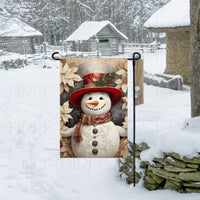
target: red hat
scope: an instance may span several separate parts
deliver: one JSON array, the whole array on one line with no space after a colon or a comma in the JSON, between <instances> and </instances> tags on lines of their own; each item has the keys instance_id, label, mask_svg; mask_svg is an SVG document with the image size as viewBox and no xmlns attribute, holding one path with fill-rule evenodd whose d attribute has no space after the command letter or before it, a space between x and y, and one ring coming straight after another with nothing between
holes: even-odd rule
<instances>
[{"instance_id":1,"label":"red hat","mask_svg":"<svg viewBox=\"0 0 200 200\"><path fill-rule=\"evenodd\" d=\"M105 86L101 87L96 86L95 82L97 81L105 75L106 74L100 73L92 73L88 74L83 77L84 81L84 88L76 91L71 94L69 100L70 98L71 103L79 107L80 107L82 98L84 94L91 92L94 92L99 91L108 93L111 99L112 105L116 104L120 100L122 96L122 92L119 89L112 87Z\"/></svg>"}]
</instances>

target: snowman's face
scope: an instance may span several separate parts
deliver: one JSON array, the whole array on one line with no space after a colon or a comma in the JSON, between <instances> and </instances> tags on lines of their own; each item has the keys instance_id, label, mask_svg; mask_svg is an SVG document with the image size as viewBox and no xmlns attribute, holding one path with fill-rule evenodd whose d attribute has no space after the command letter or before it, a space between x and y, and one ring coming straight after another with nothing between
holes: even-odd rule
<instances>
[{"instance_id":1,"label":"snowman's face","mask_svg":"<svg viewBox=\"0 0 200 200\"><path fill-rule=\"evenodd\" d=\"M111 102L110 98L108 94L104 92L92 92L84 95L81 101L81 108L84 113L91 116L97 116L105 114L109 112L111 108Z\"/></svg>"}]
</instances>

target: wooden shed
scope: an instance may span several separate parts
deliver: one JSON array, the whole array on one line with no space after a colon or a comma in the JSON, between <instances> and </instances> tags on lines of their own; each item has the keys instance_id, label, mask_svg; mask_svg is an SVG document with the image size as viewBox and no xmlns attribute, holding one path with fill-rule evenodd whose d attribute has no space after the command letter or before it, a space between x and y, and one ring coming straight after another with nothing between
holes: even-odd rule
<instances>
[{"instance_id":1,"label":"wooden shed","mask_svg":"<svg viewBox=\"0 0 200 200\"><path fill-rule=\"evenodd\" d=\"M145 22L144 26L153 32L166 32L166 50L167 48L166 57L166 67L165 74L179 74L183 77L186 84L190 84L190 0L171 0L170 2L160 9L155 13Z\"/></svg>"},{"instance_id":2,"label":"wooden shed","mask_svg":"<svg viewBox=\"0 0 200 200\"><path fill-rule=\"evenodd\" d=\"M73 32L66 40L67 44L71 46L71 50L74 51L92 52L96 51L100 53L100 55L111 55L118 54L119 52L119 45L124 41L129 39L115 27L111 22L107 21L86 21L80 25L78 29Z\"/></svg>"},{"instance_id":3,"label":"wooden shed","mask_svg":"<svg viewBox=\"0 0 200 200\"><path fill-rule=\"evenodd\" d=\"M1 8L0 9L0 49L1 49L12 52L24 54L25 52L28 53L35 53L35 45L38 40L42 35L42 33L30 26L18 19L19 18L14 17L8 13L5 9Z\"/></svg>"}]
</instances>

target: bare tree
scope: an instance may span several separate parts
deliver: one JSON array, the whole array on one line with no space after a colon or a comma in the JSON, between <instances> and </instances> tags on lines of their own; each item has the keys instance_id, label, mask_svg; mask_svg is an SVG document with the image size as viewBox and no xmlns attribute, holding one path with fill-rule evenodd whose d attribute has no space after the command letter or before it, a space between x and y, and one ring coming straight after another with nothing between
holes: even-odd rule
<instances>
[{"instance_id":1,"label":"bare tree","mask_svg":"<svg viewBox=\"0 0 200 200\"><path fill-rule=\"evenodd\" d=\"M60 45L60 41L65 39L74 31L79 27L82 22L87 21L96 20L94 21L108 20L114 22L117 28L124 33L128 37L130 42L137 41L142 43L148 32L143 26L144 22L157 10L170 0L55 0L0 0L4 2L4 6L10 13L19 18L42 32L44 41L46 41L50 44L56 45L56 44Z\"/></svg>"},{"instance_id":2,"label":"bare tree","mask_svg":"<svg viewBox=\"0 0 200 200\"><path fill-rule=\"evenodd\" d=\"M200 1L198 0L191 0L190 3L191 26L190 28L191 48L191 113L192 117L200 116Z\"/></svg>"}]
</instances>

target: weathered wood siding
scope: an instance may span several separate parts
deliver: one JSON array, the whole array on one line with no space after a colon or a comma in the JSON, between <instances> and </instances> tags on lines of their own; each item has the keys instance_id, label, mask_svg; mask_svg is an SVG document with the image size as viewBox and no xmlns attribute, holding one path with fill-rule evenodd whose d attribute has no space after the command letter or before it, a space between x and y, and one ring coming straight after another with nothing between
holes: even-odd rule
<instances>
[{"instance_id":1,"label":"weathered wood siding","mask_svg":"<svg viewBox=\"0 0 200 200\"><path fill-rule=\"evenodd\" d=\"M104 38L116 37L116 33L115 35L114 32L108 27L110 26L107 26L103 28L97 35L98 38L102 37L102 38L106 37Z\"/></svg>"},{"instance_id":2,"label":"weathered wood siding","mask_svg":"<svg viewBox=\"0 0 200 200\"><path fill-rule=\"evenodd\" d=\"M190 84L190 33L188 32L182 31L184 32L173 32L169 33L169 31L166 35L167 45L167 55L166 60L167 66L165 72L165 73L174 75L179 74L183 77L184 81L186 84Z\"/></svg>"},{"instance_id":3,"label":"weathered wood siding","mask_svg":"<svg viewBox=\"0 0 200 200\"><path fill-rule=\"evenodd\" d=\"M25 53L25 43L26 45L26 52L29 54L35 53L35 51L34 46L35 42L33 37L21 37L13 38L5 37L7 38L1 37L0 38L0 49L3 49L12 52L23 54Z\"/></svg>"},{"instance_id":4,"label":"weathered wood siding","mask_svg":"<svg viewBox=\"0 0 200 200\"><path fill-rule=\"evenodd\" d=\"M143 82L144 84L143 77L143 61L142 59L135 61L135 104L136 106L144 103L144 86Z\"/></svg>"},{"instance_id":5,"label":"weathered wood siding","mask_svg":"<svg viewBox=\"0 0 200 200\"><path fill-rule=\"evenodd\" d=\"M72 49L70 50L75 51L81 51L88 52L99 51L100 53L100 55L114 55L119 53L119 49L118 49L120 42L121 44L121 39L119 35L110 28L109 25L105 27L99 32L99 33L87 41L83 41L82 43L78 42L73 42ZM104 40L108 40L108 44L100 44L102 43L97 44L97 38L99 41Z\"/></svg>"},{"instance_id":6,"label":"weathered wood siding","mask_svg":"<svg viewBox=\"0 0 200 200\"><path fill-rule=\"evenodd\" d=\"M80 41L74 42L73 40L72 44L71 49L73 51L82 51L84 52L97 51L97 45L96 40L92 39L91 39L87 41L82 41L82 44Z\"/></svg>"},{"instance_id":7,"label":"weathered wood siding","mask_svg":"<svg viewBox=\"0 0 200 200\"><path fill-rule=\"evenodd\" d=\"M105 48L100 49L100 53L103 55L113 55L118 54L118 48L120 40L120 39L116 33L108 26L104 27L98 34L98 36L97 34L98 39L108 39L109 45L109 47L105 49Z\"/></svg>"},{"instance_id":8,"label":"weathered wood siding","mask_svg":"<svg viewBox=\"0 0 200 200\"><path fill-rule=\"evenodd\" d=\"M89 51L97 51L97 43L96 39L90 39L90 46Z\"/></svg>"}]
</instances>

